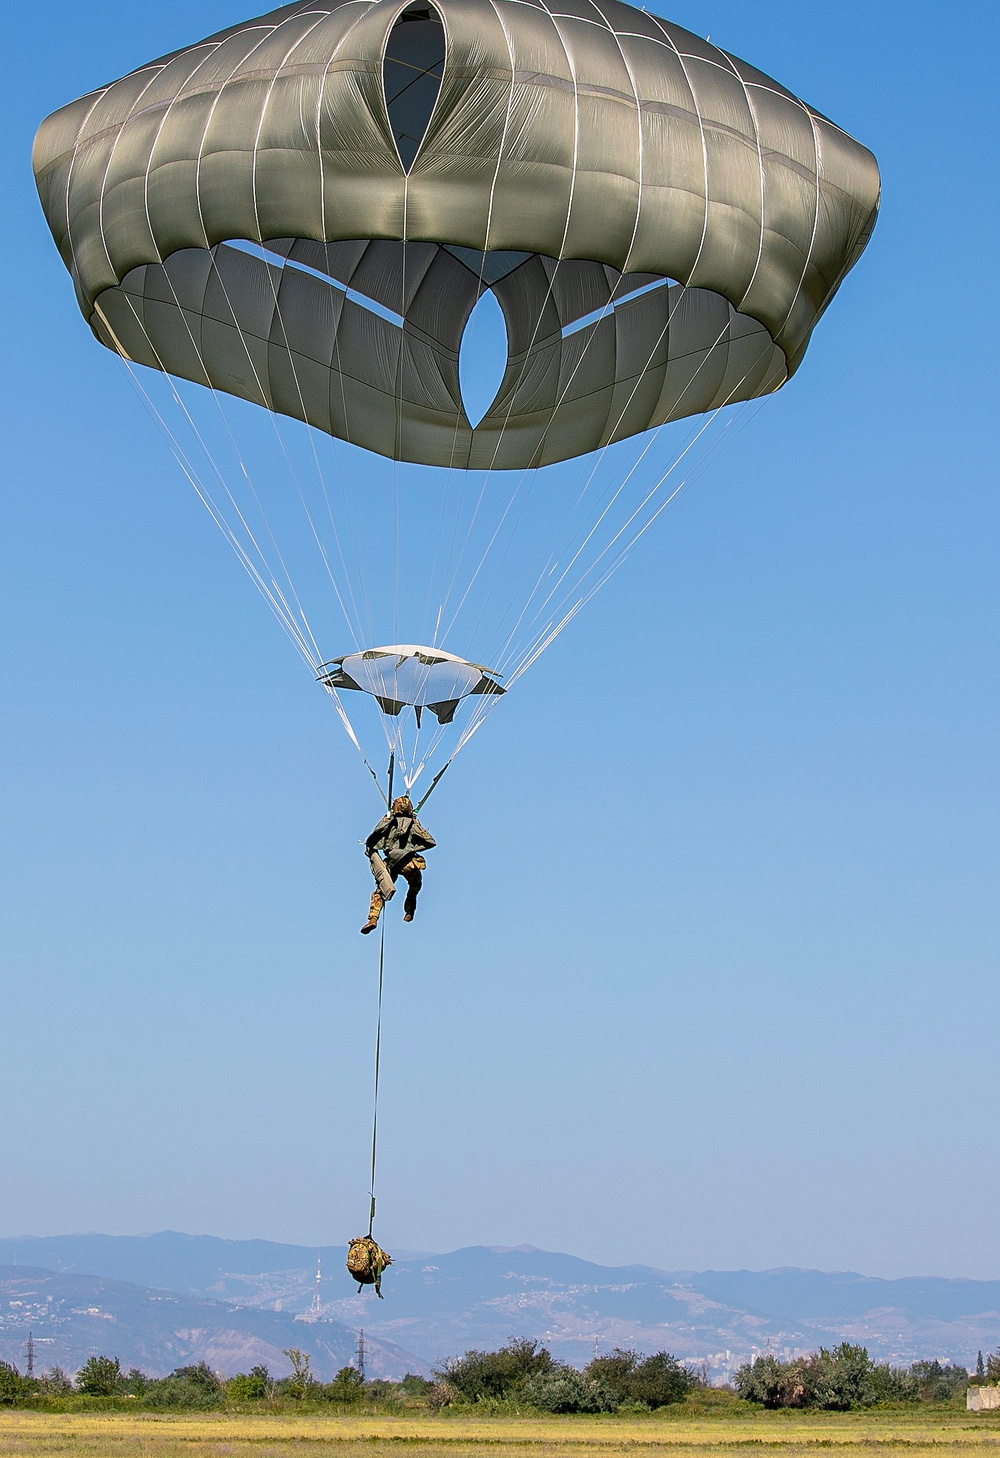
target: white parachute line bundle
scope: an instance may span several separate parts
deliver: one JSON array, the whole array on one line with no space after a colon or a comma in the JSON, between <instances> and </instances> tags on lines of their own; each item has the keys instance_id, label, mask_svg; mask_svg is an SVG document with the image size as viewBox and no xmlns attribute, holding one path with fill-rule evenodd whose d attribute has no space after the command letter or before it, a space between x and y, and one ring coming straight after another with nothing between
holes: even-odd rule
<instances>
[{"instance_id":1,"label":"white parachute line bundle","mask_svg":"<svg viewBox=\"0 0 1000 1458\"><path fill-rule=\"evenodd\" d=\"M586 521L582 526L583 538L530 621L534 623L566 579L614 505L621 497L646 458L654 448L664 427L660 425L649 434L628 471L624 474L603 506L598 502L598 514L587 529ZM517 657L516 636L526 617L535 595L555 569L557 548L552 545L548 558L543 564L530 591L523 599L522 608L500 651L492 655L498 659L498 671L507 677L509 664ZM707 416L686 445L681 446L653 488L653 495L698 441L718 415L721 406ZM596 455L585 473L580 493L567 515L571 519L582 503L606 457L609 448L606 444ZM675 304L662 331L649 356L651 361L665 334L677 305ZM688 383L688 389L710 356L709 350ZM721 343L729 326L727 322L715 342L715 348ZM623 419L631 401L631 395L622 408L619 420ZM742 378L730 393L730 398L738 392L743 383ZM641 374L633 387L633 396L641 381Z\"/></svg>"},{"instance_id":2,"label":"white parachute line bundle","mask_svg":"<svg viewBox=\"0 0 1000 1458\"><path fill-rule=\"evenodd\" d=\"M161 367L160 371L174 401L215 475L263 569L259 568L168 424L142 381L136 368L106 319L101 317L133 385L164 435L183 473L305 663L314 678L318 676L323 657L293 587L294 611L270 568L267 558L227 482L219 464L176 386L173 377ZM378 786L379 780L367 757L338 693L329 685L325 685L343 727ZM227 419L225 423L245 479L252 480ZM142 321L130 300L130 307L155 358L156 352ZM225 413L213 387L212 391L225 421Z\"/></svg>"},{"instance_id":3,"label":"white parachute line bundle","mask_svg":"<svg viewBox=\"0 0 1000 1458\"><path fill-rule=\"evenodd\" d=\"M711 461L749 422L745 417L751 402L742 402L727 422L721 437L708 441L703 451L694 460L689 471L651 512L643 516L644 509L651 504L682 461L708 432L729 401L723 401L707 418L645 493L641 500L587 570L586 578L604 563L595 580L573 598L565 609L552 615L525 649L512 651L500 659L498 672L504 676L507 688L512 687L587 605L627 559L640 540L659 518L707 468ZM497 699L486 699L475 707L449 761L453 760L497 705ZM744 375L730 394L736 394L746 379ZM740 427L728 440L728 434L738 422ZM750 418L759 411L764 402L760 400Z\"/></svg>"},{"instance_id":4,"label":"white parachute line bundle","mask_svg":"<svg viewBox=\"0 0 1000 1458\"><path fill-rule=\"evenodd\" d=\"M495 542L501 526L526 481L527 487L521 506L521 512L526 508L527 498L539 473L525 468L521 474L510 501L480 561L472 575L457 609L453 613L450 626L454 623L486 561L490 549ZM550 539L555 539L563 522L572 519L579 508L604 460L610 445L610 439L595 455L589 467L582 470L580 490L575 502L568 496L559 518L553 526ZM613 297L602 309L599 317L590 329L589 336L577 362L556 402L555 411L563 404L592 344L596 338L598 325L613 308ZM647 358L646 370L666 337L682 295L679 296L668 313L667 318L659 335L654 341ZM645 371L639 373L631 393L622 408L611 432L612 436L623 419L641 383ZM551 556L548 563L537 573L536 582L529 595L528 602L544 578L551 562ZM658 437L662 426L655 429L643 452L647 451ZM553 287L559 265L558 262L550 281L550 294ZM509 422L514 396L512 391L511 404L505 424ZM522 366L522 377L530 352L529 348ZM534 330L536 335L542 315L541 310ZM547 302L547 297L542 303L542 312ZM721 333L716 343L721 342ZM522 583L528 576L527 571Z\"/></svg>"},{"instance_id":5,"label":"white parachute line bundle","mask_svg":"<svg viewBox=\"0 0 1000 1458\"><path fill-rule=\"evenodd\" d=\"M529 647L517 657L516 665L506 676L506 686L510 689L537 660L610 579L627 558L642 537L660 517L706 469L712 458L729 443L724 434L722 438L710 442L703 453L694 462L690 471L627 539L606 565L598 578L572 604L562 616L549 622ZM451 764L499 704L499 697L482 697L473 708L459 738L444 767ZM642 508L651 501L679 463L680 455L656 481L637 510L616 535L615 540L623 534ZM696 444L724 407L723 403L689 443L682 456ZM726 434L747 411L751 402L743 402L725 427ZM762 407L764 402L759 400L753 413L739 425L736 435ZM601 556L611 550L612 541Z\"/></svg>"},{"instance_id":6,"label":"white parachute line bundle","mask_svg":"<svg viewBox=\"0 0 1000 1458\"><path fill-rule=\"evenodd\" d=\"M319 536L307 502L301 479L291 457L281 430L276 412L267 410L282 455L302 506L312 535L316 542L349 631L356 647L361 646L363 629L359 621L351 617ZM221 289L262 400L267 400L267 393L245 336L239 328L237 312L230 297L222 272L218 267L215 252L210 252L214 274ZM255 503L284 569L291 580L272 528L251 477L245 468L241 453L218 392L213 385L212 390L226 423L226 427L252 490ZM210 378L200 346L188 326L188 331L206 378ZM289 358L297 394L301 404L303 399L293 355L289 349ZM276 314L281 320L281 312L270 268L265 270L272 289ZM171 281L171 289L179 312L184 313ZM343 562L339 539L334 527L337 545ZM318 469L318 455L314 455Z\"/></svg>"},{"instance_id":7,"label":"white parachute line bundle","mask_svg":"<svg viewBox=\"0 0 1000 1458\"><path fill-rule=\"evenodd\" d=\"M286 571L288 592L295 604L294 609L271 568L266 555L237 501L215 456L186 405L171 375L163 369L159 370L176 405L216 477L260 563L258 567L199 473L195 468L140 379L134 364L121 346L106 319L101 316L132 381L165 435L185 475L232 547L236 550L239 559L300 652L308 666L315 670L320 663L319 648L308 624L308 620ZM141 321L130 300L130 306L151 350L156 353ZM242 474L250 482L249 469L239 455Z\"/></svg>"}]
</instances>

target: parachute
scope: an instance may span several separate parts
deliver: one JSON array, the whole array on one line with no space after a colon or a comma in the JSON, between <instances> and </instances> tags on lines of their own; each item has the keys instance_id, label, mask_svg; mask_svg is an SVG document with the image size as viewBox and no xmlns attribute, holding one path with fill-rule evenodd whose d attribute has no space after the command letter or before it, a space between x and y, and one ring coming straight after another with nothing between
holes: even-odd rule
<instances>
[{"instance_id":1,"label":"parachute","mask_svg":"<svg viewBox=\"0 0 1000 1458\"><path fill-rule=\"evenodd\" d=\"M321 667L321 681L329 688L367 692L375 699L383 713L395 717L408 705L414 708L416 721L419 726L423 707L427 707L442 725L451 723L461 699L470 694L503 694L506 690L481 666L440 651L414 645L395 645L342 656Z\"/></svg>"},{"instance_id":2,"label":"parachute","mask_svg":"<svg viewBox=\"0 0 1000 1458\"><path fill-rule=\"evenodd\" d=\"M746 409L786 384L801 363L814 328L867 243L877 216L880 176L871 152L763 72L657 15L607 0L296 0L160 58L58 110L39 127L33 161L42 207L92 333L121 358L189 480L337 713L388 802L395 770L410 792L426 773L432 787L492 711L746 420ZM387 787L374 767L385 745L391 758ZM468 382L479 379L484 401L474 409ZM489 330L499 347L489 380Z\"/></svg>"},{"instance_id":3,"label":"parachute","mask_svg":"<svg viewBox=\"0 0 1000 1458\"><path fill-rule=\"evenodd\" d=\"M768 396L797 370L815 325L870 237L878 206L878 167L866 148L760 71L668 21L614 0L573 0L559 11L534 0L301 0L163 57L55 112L39 128L33 159L41 203L95 337L123 358L162 422L151 379L164 376L177 424L163 424L180 463L361 747L345 668L324 674L332 642L347 629L362 656L405 629L425 653L495 660L509 687L580 610L689 477L705 424L669 455L650 443L669 424ZM434 701L459 710L402 725L390 704L428 705L361 676L408 789L430 765L453 758L500 696L443 692ZM491 403L475 421L463 393L462 356L476 354L475 326L484 299L502 312L506 354ZM279 449L252 470L223 402L248 401L272 419ZM301 539L318 551L329 582L314 591L334 619L315 628ZM369 452L398 463L390 484L374 484ZM324 455L315 436L347 444L347 462ZM187 384L216 404L207 424ZM306 523L288 521L297 497Z\"/></svg>"}]
</instances>

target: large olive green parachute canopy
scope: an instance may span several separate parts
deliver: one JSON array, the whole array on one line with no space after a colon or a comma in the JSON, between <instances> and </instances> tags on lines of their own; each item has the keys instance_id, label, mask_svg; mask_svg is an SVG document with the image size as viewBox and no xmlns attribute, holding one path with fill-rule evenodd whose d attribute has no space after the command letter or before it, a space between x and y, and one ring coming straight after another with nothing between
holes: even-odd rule
<instances>
[{"instance_id":1,"label":"large olive green parachute canopy","mask_svg":"<svg viewBox=\"0 0 1000 1458\"><path fill-rule=\"evenodd\" d=\"M56 112L39 128L34 163L42 204L95 335L129 359L255 402L390 457L432 465L512 468L564 460L665 422L775 391L797 367L816 322L865 245L876 217L879 175L871 153L767 76L682 28L615 0L435 0L303 0L158 60ZM464 412L457 365L463 330L479 296L491 287L505 316L510 353L497 397L475 429Z\"/></svg>"}]
</instances>

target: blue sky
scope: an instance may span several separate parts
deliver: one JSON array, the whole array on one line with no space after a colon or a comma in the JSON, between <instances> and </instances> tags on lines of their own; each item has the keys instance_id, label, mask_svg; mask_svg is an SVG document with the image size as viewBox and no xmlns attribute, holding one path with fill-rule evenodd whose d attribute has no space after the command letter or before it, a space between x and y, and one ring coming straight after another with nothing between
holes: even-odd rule
<instances>
[{"instance_id":1,"label":"blue sky","mask_svg":"<svg viewBox=\"0 0 1000 1458\"><path fill-rule=\"evenodd\" d=\"M819 327L805 363L501 707L427 808L438 841L418 922L402 928L395 903L388 939L379 1227L388 1248L530 1242L609 1262L642 1261L667 1268L795 1265L995 1278L999 1166L992 1132L998 1089L997 491L995 6L885 3L825 5L678 0L669 16L768 71L873 148L883 169L883 212L871 246ZM55 0L42 31L24 8L8 20L0 142L6 206L3 389L0 887L2 1002L0 1230L7 1234L174 1229L325 1243L353 1235L364 1217L375 949L357 935L370 885L357 845L378 809L370 785L325 702L204 516L113 358L90 338L38 208L28 162L35 125L64 100L245 15L237 0L71 5Z\"/></svg>"}]
</instances>

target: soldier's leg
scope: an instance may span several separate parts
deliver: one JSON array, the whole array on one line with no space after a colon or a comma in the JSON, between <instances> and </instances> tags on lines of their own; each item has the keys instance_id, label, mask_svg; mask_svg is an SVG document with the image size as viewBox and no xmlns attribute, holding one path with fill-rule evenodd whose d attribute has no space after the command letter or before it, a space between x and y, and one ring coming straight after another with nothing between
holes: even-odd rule
<instances>
[{"instance_id":1,"label":"soldier's leg","mask_svg":"<svg viewBox=\"0 0 1000 1458\"><path fill-rule=\"evenodd\" d=\"M367 934L376 928L384 903L382 895L377 886L372 892L367 922L361 929L362 934Z\"/></svg>"},{"instance_id":2,"label":"soldier's leg","mask_svg":"<svg viewBox=\"0 0 1000 1458\"><path fill-rule=\"evenodd\" d=\"M402 872L406 880L408 888L404 904L404 921L412 921L416 907L417 897L422 885L422 872L416 868L408 868Z\"/></svg>"}]
</instances>

